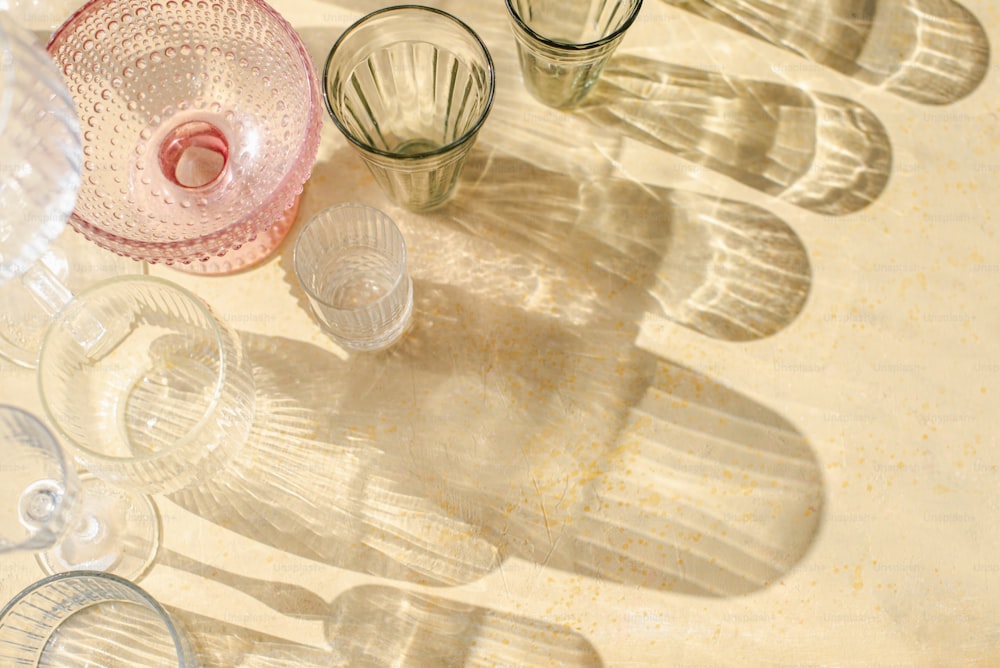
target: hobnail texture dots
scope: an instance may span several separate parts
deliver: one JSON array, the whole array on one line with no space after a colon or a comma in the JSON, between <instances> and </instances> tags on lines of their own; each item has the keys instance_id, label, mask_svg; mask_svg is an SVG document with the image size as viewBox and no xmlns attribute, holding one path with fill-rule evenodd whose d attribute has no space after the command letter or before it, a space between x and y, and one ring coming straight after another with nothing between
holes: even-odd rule
<instances>
[{"instance_id":1,"label":"hobnail texture dots","mask_svg":"<svg viewBox=\"0 0 1000 668\"><path fill-rule=\"evenodd\" d=\"M171 0L150 3L138 0L91 0L55 33L48 48L63 74L82 122L84 159L82 184L71 224L100 246L136 259L169 264L204 262L245 245L285 218L288 209L295 206L318 150L321 117L318 83L305 47L291 26L265 3L252 0ZM244 260L223 266L228 272L260 259L266 252L254 252Z\"/></svg>"},{"instance_id":2,"label":"hobnail texture dots","mask_svg":"<svg viewBox=\"0 0 1000 668\"><path fill-rule=\"evenodd\" d=\"M44 254L52 242L64 229L74 206L81 176L82 153L79 127L73 102L58 71L44 50L27 31L0 11L0 285L21 275Z\"/></svg>"}]
</instances>

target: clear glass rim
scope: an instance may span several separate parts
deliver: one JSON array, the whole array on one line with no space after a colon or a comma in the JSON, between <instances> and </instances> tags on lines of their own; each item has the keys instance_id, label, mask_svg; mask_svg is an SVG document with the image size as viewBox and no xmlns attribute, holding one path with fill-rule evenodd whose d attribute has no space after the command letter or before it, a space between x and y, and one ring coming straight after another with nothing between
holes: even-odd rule
<instances>
[{"instance_id":1,"label":"clear glass rim","mask_svg":"<svg viewBox=\"0 0 1000 668\"><path fill-rule=\"evenodd\" d=\"M407 262L407 248L401 231L393 219L380 209L362 203L352 202L346 202L325 208L311 217L303 227L296 240L293 250L293 268L300 286L310 299L322 304L331 311L347 314L370 309L385 302L390 296L395 294L401 285L408 279ZM308 230L315 225L320 224L320 218L336 214L347 209L357 209L372 212L389 222L396 231L400 242L402 271L399 271L391 289L374 301L359 308L348 309L336 307L315 293L301 278L299 267L300 245L305 243L304 238Z\"/></svg>"},{"instance_id":2,"label":"clear glass rim","mask_svg":"<svg viewBox=\"0 0 1000 668\"><path fill-rule=\"evenodd\" d=\"M184 668L190 665L187 660L187 645L173 621L163 606L138 585L124 578L113 574L100 571L79 570L54 574L37 581L23 589L10 600L0 611L0 626L2 626L7 617L21 601L33 593L47 587L54 582L70 579L95 578L99 580L106 580L122 586L137 594L158 616L171 637L174 647L178 663L178 668Z\"/></svg>"},{"instance_id":3,"label":"clear glass rim","mask_svg":"<svg viewBox=\"0 0 1000 668\"><path fill-rule=\"evenodd\" d=\"M509 16L516 22L517 26L534 39L550 47L554 48L581 52L601 47L613 41L623 34L635 21L643 4L643 0L637 0L630 14L618 28L609 34L595 41L583 43L560 42L544 36L538 33L527 24L513 6L513 0L505 0Z\"/></svg>"},{"instance_id":4,"label":"clear glass rim","mask_svg":"<svg viewBox=\"0 0 1000 668\"><path fill-rule=\"evenodd\" d=\"M138 456L126 457L113 457L96 451L79 442L63 429L45 391L41 362L57 328L50 326L44 336L40 347L38 371L36 377L38 392L44 411L55 428L77 451L98 464L118 466L134 463L154 461L165 458L182 448L200 434L216 412L222 399L224 385L232 363L226 354L223 342L223 327L218 318L208 305L192 291L168 280L148 275L129 275L110 278L91 285L79 292L66 308L72 307L79 299L108 288L127 283L152 284L180 293L205 317L211 328L219 361L219 370L215 378L212 398L195 425L186 433L175 441L170 448Z\"/></svg>"},{"instance_id":5,"label":"clear glass rim","mask_svg":"<svg viewBox=\"0 0 1000 668\"><path fill-rule=\"evenodd\" d=\"M495 68L492 56L485 44L476 32L462 20L447 12L436 8L419 5L406 4L386 7L371 12L349 26L338 38L328 53L323 70L322 83L322 93L327 112L339 130L350 142L363 151L391 159L413 162L446 154L475 136L485 122L492 108L495 92ZM432 150L413 154L400 154L378 148L360 140L353 135L338 118L329 95L330 74L334 57L342 43L365 24L387 13L402 13L411 11L438 15L452 22L472 37L482 51L487 64L488 86L486 103L479 117L467 131L450 143Z\"/></svg>"}]
</instances>

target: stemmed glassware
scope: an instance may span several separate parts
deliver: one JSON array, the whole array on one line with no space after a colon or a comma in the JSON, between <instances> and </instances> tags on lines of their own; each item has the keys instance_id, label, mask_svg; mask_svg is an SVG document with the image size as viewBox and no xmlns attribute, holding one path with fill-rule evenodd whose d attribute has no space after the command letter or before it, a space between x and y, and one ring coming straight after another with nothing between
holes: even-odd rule
<instances>
[{"instance_id":1,"label":"stemmed glassware","mask_svg":"<svg viewBox=\"0 0 1000 668\"><path fill-rule=\"evenodd\" d=\"M151 563L159 543L159 519L150 499L111 487L89 474L79 476L47 427L35 416L15 407L0 405L0 451L4 454L0 468L0 552L33 551L44 572L51 573L82 569L110 571L131 579L138 579Z\"/></svg>"},{"instance_id":2,"label":"stemmed glassware","mask_svg":"<svg viewBox=\"0 0 1000 668\"><path fill-rule=\"evenodd\" d=\"M3 493L13 496L4 507L0 551L26 550L36 552L42 568L49 572L80 568L103 569L137 579L149 567L159 541L159 519L151 500L117 485L126 477L148 492L186 484L220 461L246 438L236 414L252 415L252 378L234 333L209 315L200 300L185 292L179 299L170 283L146 277L122 277L81 290L82 299L69 290L46 257L74 208L84 160L76 108L56 67L27 31L0 12L0 56L5 64L0 81L0 166L9 173L0 182L0 287L23 287L44 309L46 317L30 329L33 335L43 330L57 364L77 365L39 371L46 408L75 445L76 425L107 434L125 427L127 445L145 448L124 477L118 465L121 452L107 453L108 459L77 457L89 470L79 477L49 431L34 418L13 408L3 409ZM144 415L123 426L101 401L122 389L133 401L122 407L122 416ZM144 313L146 320L128 308L135 293L161 300ZM168 440L167 430L176 428L179 446L166 455L152 452ZM145 376L128 376L136 365L156 359L163 364ZM16 360L31 365L31 345L14 346ZM68 427L66 417L82 406L89 412ZM106 444L89 433L84 438L94 451ZM71 380L64 395L53 389L61 378ZM207 406L197 403L195 396L204 397ZM118 384L130 378L136 386ZM212 368L219 372L212 384Z\"/></svg>"},{"instance_id":3,"label":"stemmed glassware","mask_svg":"<svg viewBox=\"0 0 1000 668\"><path fill-rule=\"evenodd\" d=\"M34 366L43 330L59 310L72 299L72 290L110 276L144 271L142 264L128 262L88 243L65 225L75 205L83 161L81 134L74 105L58 70L32 35L6 13L0 12L0 235L0 355L24 366ZM99 336L100 327L93 323L80 337Z\"/></svg>"},{"instance_id":4,"label":"stemmed glassware","mask_svg":"<svg viewBox=\"0 0 1000 668\"><path fill-rule=\"evenodd\" d=\"M261 0L216 0L212 2L147 2L139 0L90 0L54 33L47 49L65 79L84 129L82 177L78 200L69 224L99 245L124 256L198 273L229 273L250 267L269 256L294 222L301 190L310 173L319 145L321 118L319 86L310 57L296 31L278 14Z\"/></svg>"},{"instance_id":5,"label":"stemmed glassware","mask_svg":"<svg viewBox=\"0 0 1000 668\"><path fill-rule=\"evenodd\" d=\"M43 407L51 423L87 470L113 485L147 493L168 493L198 482L224 466L246 443L255 413L255 388L251 365L238 334L193 293L169 281L153 277L123 277L105 281L81 291L47 330L40 353L37 376ZM75 320L81 313L102 323L106 333L95 346L85 347L77 343Z\"/></svg>"},{"instance_id":6,"label":"stemmed glassware","mask_svg":"<svg viewBox=\"0 0 1000 668\"><path fill-rule=\"evenodd\" d=\"M0 60L4 65L0 81L0 202L0 285L21 279L52 315L72 297L40 259L63 230L74 207L81 178L82 160L81 134L73 103L58 72L31 35L4 13L0 13Z\"/></svg>"}]
</instances>

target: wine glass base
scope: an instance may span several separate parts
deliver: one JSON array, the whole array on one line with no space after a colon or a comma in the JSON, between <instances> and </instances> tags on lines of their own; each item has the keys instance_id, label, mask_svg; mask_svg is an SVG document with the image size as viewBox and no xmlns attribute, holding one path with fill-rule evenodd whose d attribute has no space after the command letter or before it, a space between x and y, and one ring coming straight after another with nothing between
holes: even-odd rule
<instances>
[{"instance_id":1,"label":"wine glass base","mask_svg":"<svg viewBox=\"0 0 1000 668\"><path fill-rule=\"evenodd\" d=\"M158 511L150 497L109 485L89 473L80 475L80 487L77 500L80 509L75 512L76 522L53 547L36 555L38 563L48 575L74 570L93 570L109 572L134 582L141 578L152 564L160 543L161 526Z\"/></svg>"},{"instance_id":2,"label":"wine glass base","mask_svg":"<svg viewBox=\"0 0 1000 668\"><path fill-rule=\"evenodd\" d=\"M92 284L115 276L144 274L146 270L145 263L122 257L99 247L68 226L53 242L50 249L38 260L72 292L76 292ZM17 280L0 285L0 355L17 364L29 368L35 368L43 336L52 318L35 299L28 288Z\"/></svg>"},{"instance_id":3,"label":"wine glass base","mask_svg":"<svg viewBox=\"0 0 1000 668\"><path fill-rule=\"evenodd\" d=\"M301 196L300 194L295 200L292 206L285 210L284 215L266 231L259 234L254 240L243 245L238 249L232 250L219 257L213 257L206 260L172 264L171 268L187 273L201 275L227 275L250 269L268 259L275 252L289 232L297 217Z\"/></svg>"}]
</instances>

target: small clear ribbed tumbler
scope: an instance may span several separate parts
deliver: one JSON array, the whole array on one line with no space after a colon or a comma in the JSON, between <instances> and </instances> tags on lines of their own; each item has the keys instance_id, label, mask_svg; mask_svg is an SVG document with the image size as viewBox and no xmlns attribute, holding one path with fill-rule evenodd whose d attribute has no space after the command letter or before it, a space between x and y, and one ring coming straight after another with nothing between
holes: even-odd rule
<instances>
[{"instance_id":1,"label":"small clear ribbed tumbler","mask_svg":"<svg viewBox=\"0 0 1000 668\"><path fill-rule=\"evenodd\" d=\"M522 75L526 87L536 99L553 108L570 108L582 102L599 78L602 70L634 21L642 5L642 0L505 0L517 45Z\"/></svg>"},{"instance_id":2,"label":"small clear ribbed tumbler","mask_svg":"<svg viewBox=\"0 0 1000 668\"><path fill-rule=\"evenodd\" d=\"M125 579L105 573L88 571L75 571L49 577L33 584L13 598L0 612L0 664L7 666L148 666L184 668L198 664L190 640L159 603L143 590Z\"/></svg>"},{"instance_id":3,"label":"small clear ribbed tumbler","mask_svg":"<svg viewBox=\"0 0 1000 668\"><path fill-rule=\"evenodd\" d=\"M492 58L480 38L462 21L440 10L417 6L399 6L375 11L348 28L332 47L325 66L324 92L327 108L336 125L359 152L384 192L399 205L419 212L444 204L454 191L464 160L491 108L496 83Z\"/></svg>"},{"instance_id":4,"label":"small clear ribbed tumbler","mask_svg":"<svg viewBox=\"0 0 1000 668\"><path fill-rule=\"evenodd\" d=\"M57 316L43 340L38 369L38 382L43 405L52 424L74 450L77 460L95 475L112 484L147 493L168 493L195 483L224 466L246 442L255 411L255 393L251 365L237 333L223 321L196 295L166 280L152 277L126 277L107 280L84 290ZM73 335L73 322L80 312L96 319L106 327L106 334L90 348L79 345Z\"/></svg>"},{"instance_id":5,"label":"small clear ribbed tumbler","mask_svg":"<svg viewBox=\"0 0 1000 668\"><path fill-rule=\"evenodd\" d=\"M413 308L412 282L406 270L406 248L402 235L392 220L381 211L364 205L349 203L325 209L310 220L300 234L295 245L294 266L297 279L309 298L313 311L328 334L343 347L356 350L374 350L386 347L400 337L407 327Z\"/></svg>"}]
</instances>

